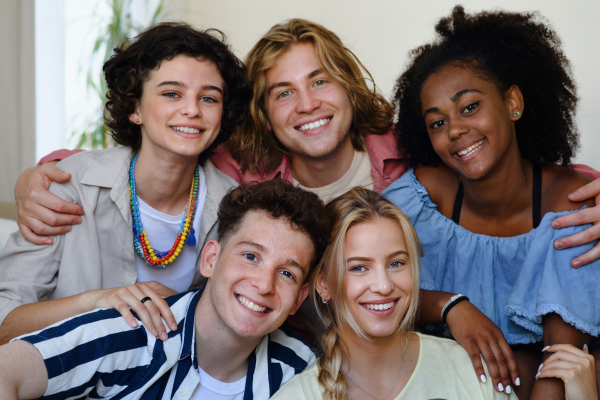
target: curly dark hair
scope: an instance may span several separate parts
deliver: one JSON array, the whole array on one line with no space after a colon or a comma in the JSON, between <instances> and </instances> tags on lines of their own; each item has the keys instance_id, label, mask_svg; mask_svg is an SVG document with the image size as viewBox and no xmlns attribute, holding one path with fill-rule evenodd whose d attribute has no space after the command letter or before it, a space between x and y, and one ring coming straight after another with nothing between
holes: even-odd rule
<instances>
[{"instance_id":1,"label":"curly dark hair","mask_svg":"<svg viewBox=\"0 0 600 400\"><path fill-rule=\"evenodd\" d=\"M421 111L420 95L427 78L447 65L452 64L472 69L478 76L495 84L503 94L513 85L518 86L523 95L527 110L515 125L518 144L521 156L534 164L560 163L564 166L568 165L578 146L579 137L574 122L574 116L578 99L569 62L562 51L560 39L547 23L539 22L541 16L537 13L485 12L467 16L462 6L456 6L449 17L442 18L434 28L440 37L436 42L419 47L411 51L412 62L396 83L393 103L398 112L397 127L399 131L398 146L405 155L408 166L413 167L418 165L437 166L441 160L435 152L429 138Z\"/></svg>"},{"instance_id":2,"label":"curly dark hair","mask_svg":"<svg viewBox=\"0 0 600 400\"><path fill-rule=\"evenodd\" d=\"M321 258L330 240L332 223L332 218L317 195L294 186L290 182L279 179L257 183L250 183L239 186L231 190L221 201L218 212L218 233L221 244L225 243L240 229L243 218L249 211L263 211L274 218L286 218L291 222L292 226L310 236L314 246L314 253L310 268L312 272ZM310 277L310 272L305 278L307 282Z\"/></svg>"},{"instance_id":3,"label":"curly dark hair","mask_svg":"<svg viewBox=\"0 0 600 400\"><path fill-rule=\"evenodd\" d=\"M202 164L211 156L215 148L229 138L232 132L245 117L252 94L251 86L247 80L245 66L230 50L225 42L224 33L214 29L199 31L186 24L169 22L158 24L148 29L129 42L125 42L115 49L115 53L104 65L103 69L108 87L105 120L113 138L119 144L131 147L135 151L141 147L141 128L129 120L129 115L135 111L136 102L141 98L143 86L151 71L157 69L163 60L170 60L179 55L183 55L213 62L224 80L224 101L220 132L211 146L200 154L198 162Z\"/></svg>"}]
</instances>

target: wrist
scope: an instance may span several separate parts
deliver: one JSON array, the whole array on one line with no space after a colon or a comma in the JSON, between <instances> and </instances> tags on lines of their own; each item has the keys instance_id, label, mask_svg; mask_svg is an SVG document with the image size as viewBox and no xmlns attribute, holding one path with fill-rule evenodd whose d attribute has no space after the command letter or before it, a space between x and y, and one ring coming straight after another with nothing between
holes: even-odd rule
<instances>
[{"instance_id":1,"label":"wrist","mask_svg":"<svg viewBox=\"0 0 600 400\"><path fill-rule=\"evenodd\" d=\"M449 299L442 308L441 313L441 317L444 324L447 324L447 316L451 309L461 302L466 300L467 301L469 300L467 296L460 294L456 294Z\"/></svg>"}]
</instances>

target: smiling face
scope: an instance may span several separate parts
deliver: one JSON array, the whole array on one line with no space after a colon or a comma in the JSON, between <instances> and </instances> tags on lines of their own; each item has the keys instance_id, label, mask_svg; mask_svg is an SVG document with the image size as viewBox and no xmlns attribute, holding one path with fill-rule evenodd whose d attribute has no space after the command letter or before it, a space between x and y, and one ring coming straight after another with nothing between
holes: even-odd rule
<instances>
[{"instance_id":1,"label":"smiling face","mask_svg":"<svg viewBox=\"0 0 600 400\"><path fill-rule=\"evenodd\" d=\"M140 152L163 158L173 156L196 157L213 143L220 130L223 106L224 82L215 65L211 62L182 55L178 55L171 60L163 60L157 70L151 71L147 80L143 86L143 92L135 111L129 118L133 123L141 125L142 141Z\"/></svg>"},{"instance_id":2,"label":"smiling face","mask_svg":"<svg viewBox=\"0 0 600 400\"><path fill-rule=\"evenodd\" d=\"M352 106L345 88L328 73L322 67L317 57L313 43L293 44L287 52L279 56L274 66L266 72L266 81L265 106L269 121L268 128L273 131L278 140L295 156L317 159L333 156L343 148L351 148L350 131L353 115Z\"/></svg>"},{"instance_id":3,"label":"smiling face","mask_svg":"<svg viewBox=\"0 0 600 400\"><path fill-rule=\"evenodd\" d=\"M261 211L249 211L242 220L239 230L229 238L223 247L213 240L208 243L203 251L201 270L203 275L210 278L207 289L219 325L239 337L253 339L260 338L278 328L290 314L294 314L308 293L308 283L304 282L309 270L314 248L311 238L305 233L293 228L288 220L284 218L275 219Z\"/></svg>"},{"instance_id":4,"label":"smiling face","mask_svg":"<svg viewBox=\"0 0 600 400\"><path fill-rule=\"evenodd\" d=\"M348 229L345 242L347 257L346 274L344 279L345 301L354 319L367 336L373 338L386 337L397 333L402 319L406 313L411 302L413 279L411 266L404 235L397 223L385 217L376 218L353 226Z\"/></svg>"},{"instance_id":5,"label":"smiling face","mask_svg":"<svg viewBox=\"0 0 600 400\"><path fill-rule=\"evenodd\" d=\"M520 118L520 114L513 116L518 111L523 112L523 101L521 93L516 86L512 86L506 93L502 93L495 84L476 75L472 69L449 65L430 76L426 80L421 93L421 107L428 133L435 151L445 164L467 179L478 179L486 176L489 172L502 165L519 165L514 162L520 158L514 125L514 121Z\"/></svg>"}]
</instances>

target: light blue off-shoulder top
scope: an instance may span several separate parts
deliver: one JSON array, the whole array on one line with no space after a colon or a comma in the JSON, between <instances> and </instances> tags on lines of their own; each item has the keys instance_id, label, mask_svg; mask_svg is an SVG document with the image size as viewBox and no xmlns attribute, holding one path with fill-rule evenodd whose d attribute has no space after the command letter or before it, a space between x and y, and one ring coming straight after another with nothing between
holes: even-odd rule
<instances>
[{"instance_id":1,"label":"light blue off-shoulder top","mask_svg":"<svg viewBox=\"0 0 600 400\"><path fill-rule=\"evenodd\" d=\"M600 260L577 269L572 268L570 264L572 259L592 248L595 243L589 244L572 249L556 250L553 245L555 240L584 230L591 225L582 225L558 230L551 227L551 221L570 212L547 213L537 228L526 234L513 237L494 237L473 233L458 225L437 211L437 205L432 202L425 188L416 178L412 168L387 188L382 194L395 204L409 217L415 228L424 250L420 287L429 290L437 290L467 295L474 305L498 325L509 344L532 343L542 341L542 316L554 312L581 331L596 336L600 335Z\"/></svg>"}]
</instances>

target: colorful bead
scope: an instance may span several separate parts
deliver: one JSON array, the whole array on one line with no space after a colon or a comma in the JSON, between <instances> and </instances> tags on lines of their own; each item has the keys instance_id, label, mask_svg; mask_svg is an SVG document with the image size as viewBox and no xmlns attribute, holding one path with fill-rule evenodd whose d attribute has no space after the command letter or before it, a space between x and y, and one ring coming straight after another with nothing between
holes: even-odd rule
<instances>
[{"instance_id":1,"label":"colorful bead","mask_svg":"<svg viewBox=\"0 0 600 400\"><path fill-rule=\"evenodd\" d=\"M134 153L131 161L129 173L130 177L130 200L132 217L133 233L133 240L134 248L137 254L144 259L147 264L163 267L173 262L180 253L184 244L191 245L196 245L195 234L192 224L198 203L199 167L196 166L192 183L187 207L181 222L179 232L171 249L167 252L163 252L152 248L149 240L143 227L139 210L139 204L135 184L134 171L138 153Z\"/></svg>"}]
</instances>

